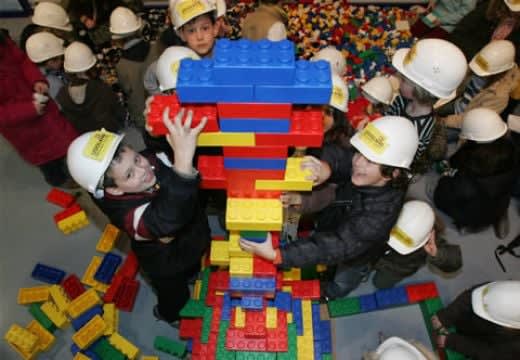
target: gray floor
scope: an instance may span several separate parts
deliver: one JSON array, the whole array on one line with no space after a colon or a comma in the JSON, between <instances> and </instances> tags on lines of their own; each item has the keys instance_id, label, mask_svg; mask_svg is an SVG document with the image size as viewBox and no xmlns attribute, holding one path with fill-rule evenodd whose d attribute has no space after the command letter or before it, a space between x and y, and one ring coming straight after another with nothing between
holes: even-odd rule
<instances>
[{"instance_id":1,"label":"gray floor","mask_svg":"<svg viewBox=\"0 0 520 360\"><path fill-rule=\"evenodd\" d=\"M16 305L18 288L39 285L29 275L37 261L58 267L81 277L92 256L96 255L95 246L105 220L94 213L88 203L82 202L91 217L91 225L73 234L66 236L56 229L51 216L60 209L44 201L49 188L37 169L24 163L8 144L0 138L0 163L2 175L0 179L0 227L2 234L0 257L1 261L0 284L0 332L4 334L13 322L24 326L32 319L25 306ZM469 286L483 281L514 278L519 279L520 261L508 256L504 256L504 263L509 272L503 274L494 258L493 251L497 245L510 241L520 230L515 202L510 207L511 233L505 241L499 241L490 229L478 234L461 236L449 225L446 234L449 240L462 246L464 258L464 268L460 273L448 279L425 268L406 282L435 281L445 303ZM418 307L402 308L335 320L337 359L359 359L360 353L376 346L380 335L414 338L427 343L427 337ZM176 331L154 320L150 311L155 302L154 296L146 284L142 283L133 313L121 313L120 332L140 348L143 354L153 354L153 340L155 336L162 335L176 338ZM69 350L72 332L70 328L66 331L56 331L57 342L50 351L41 355L40 359L71 359ZM416 198L425 198L425 183L432 180L433 175L429 174L411 187L410 194ZM14 353L2 340L0 347L0 359L17 359ZM369 282L362 285L354 294L373 293L373 288ZM216 221L212 218L213 228L217 228Z\"/></svg>"}]
</instances>

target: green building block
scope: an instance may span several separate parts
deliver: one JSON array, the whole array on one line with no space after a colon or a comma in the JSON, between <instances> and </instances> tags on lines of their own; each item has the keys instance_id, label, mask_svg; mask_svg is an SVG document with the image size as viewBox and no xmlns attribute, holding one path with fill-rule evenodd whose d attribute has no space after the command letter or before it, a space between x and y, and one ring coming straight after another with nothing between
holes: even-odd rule
<instances>
[{"instance_id":1,"label":"green building block","mask_svg":"<svg viewBox=\"0 0 520 360\"><path fill-rule=\"evenodd\" d=\"M45 329L52 333L56 330L56 328L54 324L41 309L40 304L36 303L34 303L29 306L29 309L28 309L30 313Z\"/></svg>"},{"instance_id":2,"label":"green building block","mask_svg":"<svg viewBox=\"0 0 520 360\"><path fill-rule=\"evenodd\" d=\"M100 338L94 345L92 349L97 356L103 360L125 360L125 355L120 352L108 342L108 340L104 337Z\"/></svg>"},{"instance_id":3,"label":"green building block","mask_svg":"<svg viewBox=\"0 0 520 360\"><path fill-rule=\"evenodd\" d=\"M359 298L355 297L350 297L342 299L333 300L328 303L328 307L329 315L331 318L356 314L360 313L361 311Z\"/></svg>"},{"instance_id":4,"label":"green building block","mask_svg":"<svg viewBox=\"0 0 520 360\"><path fill-rule=\"evenodd\" d=\"M201 343L208 343L211 330L211 324L212 320L213 312L212 308L206 307L203 319L201 335Z\"/></svg>"},{"instance_id":5,"label":"green building block","mask_svg":"<svg viewBox=\"0 0 520 360\"><path fill-rule=\"evenodd\" d=\"M201 286L199 298L201 300L205 300L207 296L210 272L210 268L208 267L203 270L201 274Z\"/></svg>"},{"instance_id":6,"label":"green building block","mask_svg":"<svg viewBox=\"0 0 520 360\"><path fill-rule=\"evenodd\" d=\"M277 352L277 359L280 360L292 360L297 359L297 332L296 325L293 323L287 325L288 332L287 336L288 344L288 351L286 352Z\"/></svg>"},{"instance_id":7,"label":"green building block","mask_svg":"<svg viewBox=\"0 0 520 360\"><path fill-rule=\"evenodd\" d=\"M236 360L276 360L277 358L276 353L272 352L237 352L236 355Z\"/></svg>"},{"instance_id":8,"label":"green building block","mask_svg":"<svg viewBox=\"0 0 520 360\"><path fill-rule=\"evenodd\" d=\"M219 331L218 335L217 340L216 359L223 360L232 360L236 359L236 352L227 350L225 346L226 338L227 331L229 327L229 321L225 320L222 320L219 325Z\"/></svg>"},{"instance_id":9,"label":"green building block","mask_svg":"<svg viewBox=\"0 0 520 360\"><path fill-rule=\"evenodd\" d=\"M202 317L205 315L205 311L206 307L204 301L205 300L198 300L190 299L181 310L180 312L180 316L183 317L187 317L191 318L196 317Z\"/></svg>"},{"instance_id":10,"label":"green building block","mask_svg":"<svg viewBox=\"0 0 520 360\"><path fill-rule=\"evenodd\" d=\"M322 354L321 360L332 360L333 358L331 354L325 353L327 354Z\"/></svg>"},{"instance_id":11,"label":"green building block","mask_svg":"<svg viewBox=\"0 0 520 360\"><path fill-rule=\"evenodd\" d=\"M445 359L448 360L466 360L467 358L463 355L457 352L450 350L446 349L445 352Z\"/></svg>"},{"instance_id":12,"label":"green building block","mask_svg":"<svg viewBox=\"0 0 520 360\"><path fill-rule=\"evenodd\" d=\"M184 343L178 342L162 336L157 336L154 341L154 347L155 349L169 354L177 357L184 358L186 354L186 346Z\"/></svg>"},{"instance_id":13,"label":"green building block","mask_svg":"<svg viewBox=\"0 0 520 360\"><path fill-rule=\"evenodd\" d=\"M265 231L249 231L245 230L247 231L240 231L240 236L247 239L248 238L264 238L264 240L267 236L267 232Z\"/></svg>"}]
</instances>

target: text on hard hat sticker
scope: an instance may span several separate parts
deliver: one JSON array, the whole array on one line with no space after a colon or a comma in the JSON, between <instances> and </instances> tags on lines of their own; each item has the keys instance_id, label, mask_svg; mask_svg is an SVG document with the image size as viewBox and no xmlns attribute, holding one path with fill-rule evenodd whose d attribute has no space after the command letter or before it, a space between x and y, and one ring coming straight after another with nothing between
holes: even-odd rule
<instances>
[{"instance_id":1,"label":"text on hard hat sticker","mask_svg":"<svg viewBox=\"0 0 520 360\"><path fill-rule=\"evenodd\" d=\"M174 62L172 62L170 66L170 70L173 76L174 74L175 78L177 76L180 64L179 60Z\"/></svg>"},{"instance_id":2,"label":"text on hard hat sticker","mask_svg":"<svg viewBox=\"0 0 520 360\"><path fill-rule=\"evenodd\" d=\"M346 95L344 91L338 86L334 86L332 91L331 104L341 106L345 101L345 97Z\"/></svg>"},{"instance_id":3,"label":"text on hard hat sticker","mask_svg":"<svg viewBox=\"0 0 520 360\"><path fill-rule=\"evenodd\" d=\"M488 71L489 67L489 66L488 62L484 59L484 57L479 54L477 54L475 58L475 62L479 67L485 71Z\"/></svg>"},{"instance_id":4,"label":"text on hard hat sticker","mask_svg":"<svg viewBox=\"0 0 520 360\"><path fill-rule=\"evenodd\" d=\"M84 156L92 159L97 161L101 161L105 158L107 153L111 148L114 141L116 141L116 135L105 131L96 131L89 139L83 151Z\"/></svg>"},{"instance_id":5,"label":"text on hard hat sticker","mask_svg":"<svg viewBox=\"0 0 520 360\"><path fill-rule=\"evenodd\" d=\"M197 0L193 1L191 1L181 2L177 3L176 8L177 12L182 20L183 21L185 21L194 17L203 12L205 8L203 3Z\"/></svg>"},{"instance_id":6,"label":"text on hard hat sticker","mask_svg":"<svg viewBox=\"0 0 520 360\"><path fill-rule=\"evenodd\" d=\"M378 129L370 122L360 133L360 141L368 147L377 154L381 154L385 152L385 151L388 146L387 137Z\"/></svg>"},{"instance_id":7,"label":"text on hard hat sticker","mask_svg":"<svg viewBox=\"0 0 520 360\"><path fill-rule=\"evenodd\" d=\"M414 243L413 241L403 230L396 226L394 226L391 231L391 236L395 238L397 240L404 245L408 247L413 247Z\"/></svg>"}]
</instances>

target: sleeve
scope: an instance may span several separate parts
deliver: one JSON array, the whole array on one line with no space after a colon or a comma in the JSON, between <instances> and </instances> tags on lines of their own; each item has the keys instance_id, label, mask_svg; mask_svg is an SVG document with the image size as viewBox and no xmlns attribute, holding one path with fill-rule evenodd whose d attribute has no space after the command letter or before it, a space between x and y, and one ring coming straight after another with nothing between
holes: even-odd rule
<instances>
[{"instance_id":1,"label":"sleeve","mask_svg":"<svg viewBox=\"0 0 520 360\"><path fill-rule=\"evenodd\" d=\"M400 116L404 113L405 107L405 103L404 98L400 95L399 95L395 97L395 98L388 108L384 113L385 116L389 115L392 116Z\"/></svg>"},{"instance_id":2,"label":"sleeve","mask_svg":"<svg viewBox=\"0 0 520 360\"><path fill-rule=\"evenodd\" d=\"M462 257L460 247L461 246L450 244L445 240L441 238L437 238L437 256L433 257L428 254L427 260L428 262L444 272L454 272L458 270L462 267Z\"/></svg>"},{"instance_id":3,"label":"sleeve","mask_svg":"<svg viewBox=\"0 0 520 360\"><path fill-rule=\"evenodd\" d=\"M462 127L463 115L464 114L453 114L445 117L441 118L441 120L445 126L452 128L459 129Z\"/></svg>"},{"instance_id":4,"label":"sleeve","mask_svg":"<svg viewBox=\"0 0 520 360\"><path fill-rule=\"evenodd\" d=\"M153 61L147 68L144 75L143 80L144 87L148 94L152 95L160 93L162 91L160 91L158 79L156 73L157 65L157 61Z\"/></svg>"},{"instance_id":5,"label":"sleeve","mask_svg":"<svg viewBox=\"0 0 520 360\"><path fill-rule=\"evenodd\" d=\"M34 63L33 64L27 55L16 46L12 40L8 39L8 42L10 46L9 50L17 62L21 67L25 78L31 85L39 81L47 83L47 81L45 77Z\"/></svg>"},{"instance_id":6,"label":"sleeve","mask_svg":"<svg viewBox=\"0 0 520 360\"><path fill-rule=\"evenodd\" d=\"M477 338L462 335L460 334L454 333L447 336L446 341L446 347L461 353L472 359L492 360L496 359L507 360L516 360L520 355L520 343L517 341L501 342L499 346L491 346L488 342L482 341Z\"/></svg>"},{"instance_id":7,"label":"sleeve","mask_svg":"<svg viewBox=\"0 0 520 360\"><path fill-rule=\"evenodd\" d=\"M326 162L330 166L331 170L331 177L327 180L330 182L339 183L343 183L349 180L351 175L353 150L351 148L347 148L334 144L328 144L323 147L322 151L321 160Z\"/></svg>"},{"instance_id":8,"label":"sleeve","mask_svg":"<svg viewBox=\"0 0 520 360\"><path fill-rule=\"evenodd\" d=\"M472 313L471 295L473 288L463 291L451 304L446 307L439 310L436 314L443 325L447 328L452 326L461 318L467 316L467 314Z\"/></svg>"},{"instance_id":9,"label":"sleeve","mask_svg":"<svg viewBox=\"0 0 520 360\"><path fill-rule=\"evenodd\" d=\"M419 142L418 148L417 150L416 157L422 155L427 148L431 140L435 123L435 118L431 115L415 122L414 123L418 132Z\"/></svg>"},{"instance_id":10,"label":"sleeve","mask_svg":"<svg viewBox=\"0 0 520 360\"><path fill-rule=\"evenodd\" d=\"M32 101L28 100L23 102L6 103L0 104L0 114L3 114L0 118L0 127L15 127L19 126L23 123L33 121L37 118L38 115Z\"/></svg>"},{"instance_id":11,"label":"sleeve","mask_svg":"<svg viewBox=\"0 0 520 360\"><path fill-rule=\"evenodd\" d=\"M308 214L317 212L322 210L332 203L335 198L337 185L332 183L327 183L315 189L314 189L309 193L301 193L302 200L301 209L300 209L302 214Z\"/></svg>"}]
</instances>

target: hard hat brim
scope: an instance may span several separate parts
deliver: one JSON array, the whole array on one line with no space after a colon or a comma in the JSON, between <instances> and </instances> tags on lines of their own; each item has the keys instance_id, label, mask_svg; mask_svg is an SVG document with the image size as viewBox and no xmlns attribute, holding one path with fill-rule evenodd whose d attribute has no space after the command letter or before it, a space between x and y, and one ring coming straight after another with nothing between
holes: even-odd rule
<instances>
[{"instance_id":1,"label":"hard hat brim","mask_svg":"<svg viewBox=\"0 0 520 360\"><path fill-rule=\"evenodd\" d=\"M77 73L86 71L92 68L96 64L97 60L95 57L94 57L90 63L87 66L79 68L71 68L67 66L64 63L64 68L65 72L72 73Z\"/></svg>"},{"instance_id":2,"label":"hard hat brim","mask_svg":"<svg viewBox=\"0 0 520 360\"><path fill-rule=\"evenodd\" d=\"M396 346L396 345L404 347L408 349L416 356L418 360L426 360L426 359L422 353L414 346L408 342L398 337L391 337L386 340L380 345L379 346L376 351L376 354L380 355L390 348Z\"/></svg>"},{"instance_id":3,"label":"hard hat brim","mask_svg":"<svg viewBox=\"0 0 520 360\"><path fill-rule=\"evenodd\" d=\"M64 26L60 26L56 25L50 26L50 25L39 22L38 21L36 18L36 22L34 18L35 18L34 15L31 19L32 23L36 24L37 25L45 27L52 28L69 32L73 30L73 28L72 24L68 24Z\"/></svg>"},{"instance_id":4,"label":"hard hat brim","mask_svg":"<svg viewBox=\"0 0 520 360\"><path fill-rule=\"evenodd\" d=\"M408 247L403 245L397 238L392 235L390 235L390 237L387 243L390 247L400 254L405 255L411 254L412 253L426 244L430 236L429 232L418 244L413 247Z\"/></svg>"},{"instance_id":5,"label":"hard hat brim","mask_svg":"<svg viewBox=\"0 0 520 360\"><path fill-rule=\"evenodd\" d=\"M520 12L520 5L511 4L508 0L506 0L505 3L511 11L516 12Z\"/></svg>"},{"instance_id":6,"label":"hard hat brim","mask_svg":"<svg viewBox=\"0 0 520 360\"><path fill-rule=\"evenodd\" d=\"M492 317L490 315L486 310L485 305L483 301L484 292L487 287L498 282L491 282L477 288L472 291L471 299L473 312L478 316L493 323L509 328L520 329L520 323L514 324L508 323Z\"/></svg>"},{"instance_id":7,"label":"hard hat brim","mask_svg":"<svg viewBox=\"0 0 520 360\"><path fill-rule=\"evenodd\" d=\"M139 16L137 22L138 22L136 27L129 29L127 29L123 32L117 30L112 27L109 28L110 33L112 34L112 38L115 39L119 39L127 37L142 29L144 25L143 21Z\"/></svg>"},{"instance_id":8,"label":"hard hat brim","mask_svg":"<svg viewBox=\"0 0 520 360\"><path fill-rule=\"evenodd\" d=\"M476 60L476 55L471 61L469 64L470 69L477 75L481 77L485 77L493 75L504 72L513 68L515 64L513 63L491 72L490 71L486 71L481 67L478 64Z\"/></svg>"},{"instance_id":9,"label":"hard hat brim","mask_svg":"<svg viewBox=\"0 0 520 360\"><path fill-rule=\"evenodd\" d=\"M460 138L474 141L484 143L492 142L500 138L505 135L508 129L507 123L503 123L503 129L496 135L492 137L484 138L476 138L468 136L466 136L462 131L459 135Z\"/></svg>"}]
</instances>

